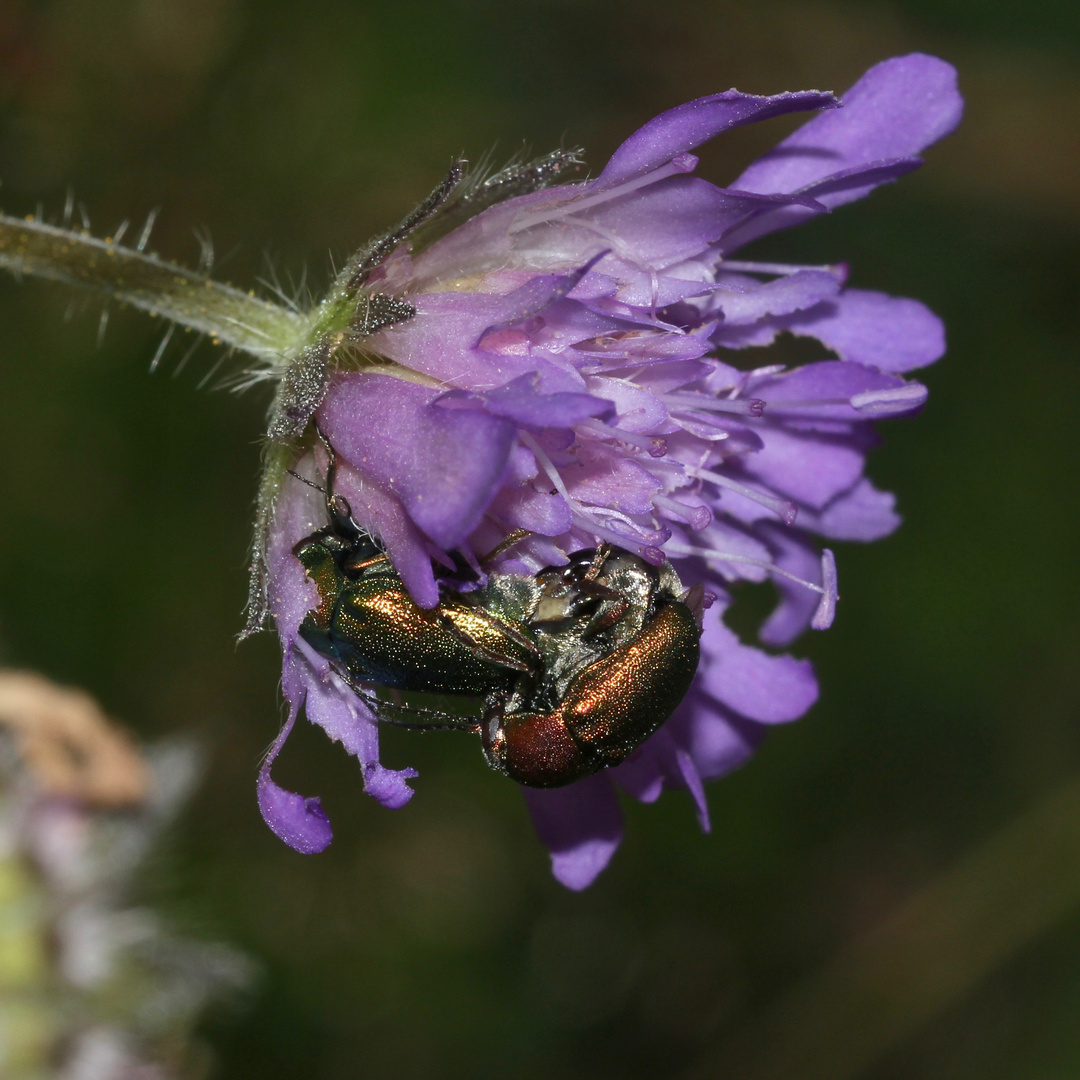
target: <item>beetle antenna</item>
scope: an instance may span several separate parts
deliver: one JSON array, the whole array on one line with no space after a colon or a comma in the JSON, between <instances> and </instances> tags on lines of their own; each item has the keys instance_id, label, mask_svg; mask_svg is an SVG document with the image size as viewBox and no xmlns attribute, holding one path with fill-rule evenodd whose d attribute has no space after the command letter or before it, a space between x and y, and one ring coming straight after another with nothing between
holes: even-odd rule
<instances>
[{"instance_id":1,"label":"beetle antenna","mask_svg":"<svg viewBox=\"0 0 1080 1080\"><path fill-rule=\"evenodd\" d=\"M333 496L334 481L337 466L336 453L330 441L322 431L317 422L313 422L313 426L316 434L323 446L328 458L326 473L327 486L325 492L328 501L327 505L328 513L330 510L330 501Z\"/></svg>"},{"instance_id":2,"label":"beetle antenna","mask_svg":"<svg viewBox=\"0 0 1080 1080\"><path fill-rule=\"evenodd\" d=\"M287 469L287 471L293 478L326 495L326 489L306 477L303 476L291 469Z\"/></svg>"},{"instance_id":3,"label":"beetle antenna","mask_svg":"<svg viewBox=\"0 0 1080 1080\"><path fill-rule=\"evenodd\" d=\"M350 505L345 497L335 493L334 489L337 467L337 457L332 444L315 421L313 425L316 434L325 449L328 459L326 474L326 489L317 488L325 494L327 515L335 532L351 541L365 534L353 518Z\"/></svg>"}]
</instances>

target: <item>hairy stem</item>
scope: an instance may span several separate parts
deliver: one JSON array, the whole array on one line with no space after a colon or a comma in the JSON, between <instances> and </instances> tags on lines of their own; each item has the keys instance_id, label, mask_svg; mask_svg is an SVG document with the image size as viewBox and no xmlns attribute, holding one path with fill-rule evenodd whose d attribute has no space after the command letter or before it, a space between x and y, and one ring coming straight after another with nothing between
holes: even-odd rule
<instances>
[{"instance_id":1,"label":"hairy stem","mask_svg":"<svg viewBox=\"0 0 1080 1080\"><path fill-rule=\"evenodd\" d=\"M270 367L285 367L287 355L295 352L309 330L307 317L141 251L31 219L23 220L0 214L0 266L19 274L33 275L88 289L210 336L214 341L252 354Z\"/></svg>"}]
</instances>

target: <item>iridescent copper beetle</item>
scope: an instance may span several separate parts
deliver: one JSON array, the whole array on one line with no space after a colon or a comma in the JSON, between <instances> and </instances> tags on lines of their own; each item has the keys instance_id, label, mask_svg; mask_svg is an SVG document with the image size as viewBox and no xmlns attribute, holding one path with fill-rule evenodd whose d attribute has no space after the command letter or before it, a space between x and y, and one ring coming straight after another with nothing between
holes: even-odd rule
<instances>
[{"instance_id":1,"label":"iridescent copper beetle","mask_svg":"<svg viewBox=\"0 0 1080 1080\"><path fill-rule=\"evenodd\" d=\"M536 787L558 787L622 762L668 719L688 691L698 665L704 591L700 585L687 592L668 562L657 568L621 548L606 545L573 555L567 567L548 567L535 575L537 601L526 624L543 657L539 669L518 681L513 692L490 703L480 732L487 762L521 784Z\"/></svg>"},{"instance_id":2,"label":"iridescent copper beetle","mask_svg":"<svg viewBox=\"0 0 1080 1080\"><path fill-rule=\"evenodd\" d=\"M686 591L669 563L656 568L628 551L608 545L575 553L566 566L549 567L532 576L491 572L483 586L467 590L460 581L441 580L441 602L430 611L415 604L379 543L355 523L347 500L333 492L335 461L330 446L326 488L328 526L302 539L293 549L319 593L319 602L301 622L300 637L331 662L383 721L407 727L443 727L479 732L488 764L525 786L548 788L566 785L624 760L668 719L688 690L697 668L704 592L700 585ZM416 693L440 694L439 709L419 708L407 698ZM376 695L379 688L405 693L405 703Z\"/></svg>"}]
</instances>

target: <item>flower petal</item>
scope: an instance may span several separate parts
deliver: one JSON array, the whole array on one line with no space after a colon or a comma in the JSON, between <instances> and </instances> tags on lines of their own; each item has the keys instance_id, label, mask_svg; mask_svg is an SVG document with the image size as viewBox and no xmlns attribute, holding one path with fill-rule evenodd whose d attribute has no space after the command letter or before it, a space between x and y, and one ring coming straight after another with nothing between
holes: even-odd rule
<instances>
[{"instance_id":1,"label":"flower petal","mask_svg":"<svg viewBox=\"0 0 1080 1080\"><path fill-rule=\"evenodd\" d=\"M372 336L367 342L373 350L406 367L452 386L460 386L474 391L493 389L529 372L540 371L540 389L546 393L581 390L581 382L572 371L549 360L532 355L526 350L479 347L493 329L520 315L522 303L511 294L505 295L471 292L442 291L409 296L417 313L413 318Z\"/></svg>"},{"instance_id":2,"label":"flower petal","mask_svg":"<svg viewBox=\"0 0 1080 1080\"><path fill-rule=\"evenodd\" d=\"M448 550L458 546L475 526L502 481L516 433L513 422L474 410L462 411L431 406L440 392L387 376L360 373L341 376L319 411L319 421L331 444L347 462L399 498L413 521L437 544Z\"/></svg>"},{"instance_id":3,"label":"flower petal","mask_svg":"<svg viewBox=\"0 0 1080 1080\"><path fill-rule=\"evenodd\" d=\"M268 601L279 632L287 643L291 642L304 616L318 601L317 591L293 553L293 547L301 540L326 524L325 500L321 493L286 474L277 502L267 541L266 556L268 572ZM318 483L313 454L307 454L293 466L294 472Z\"/></svg>"},{"instance_id":4,"label":"flower petal","mask_svg":"<svg viewBox=\"0 0 1080 1080\"><path fill-rule=\"evenodd\" d=\"M292 702L287 720L268 752L259 773L257 783L257 801L263 819L276 836L293 849L303 854L319 853L329 845L333 836L331 826L318 797L308 798L281 788L270 777L271 768L293 728L299 709L299 703Z\"/></svg>"},{"instance_id":5,"label":"flower petal","mask_svg":"<svg viewBox=\"0 0 1080 1080\"><path fill-rule=\"evenodd\" d=\"M506 533L521 527L531 532L550 537L559 536L569 531L572 525L572 514L569 506L561 494L538 491L529 483L516 487L502 489L489 508L489 513L506 524Z\"/></svg>"},{"instance_id":6,"label":"flower petal","mask_svg":"<svg viewBox=\"0 0 1080 1080\"><path fill-rule=\"evenodd\" d=\"M555 878L568 888L577 891L587 888L606 867L622 839L623 824L622 813L610 782L605 776L595 775L562 788L548 789L522 788L523 794L539 837L551 852L552 870Z\"/></svg>"},{"instance_id":7,"label":"flower petal","mask_svg":"<svg viewBox=\"0 0 1080 1080\"><path fill-rule=\"evenodd\" d=\"M653 747L667 780L675 787L688 789L693 799L700 828L706 833L711 831L708 807L702 776L691 754L674 738L674 729L666 724L650 740L649 745Z\"/></svg>"},{"instance_id":8,"label":"flower petal","mask_svg":"<svg viewBox=\"0 0 1080 1080\"><path fill-rule=\"evenodd\" d=\"M695 811L702 831L708 833L710 829L709 813L703 779L691 754L674 737L675 727L666 723L627 759L607 773L611 780L630 795L645 804L658 800L666 781L671 787L689 790L695 804Z\"/></svg>"},{"instance_id":9,"label":"flower petal","mask_svg":"<svg viewBox=\"0 0 1080 1080\"><path fill-rule=\"evenodd\" d=\"M675 763L684 786L688 789L694 801L697 819L702 832L708 834L711 830L711 825L706 794L703 782L705 778L698 769L692 755L672 742Z\"/></svg>"},{"instance_id":10,"label":"flower petal","mask_svg":"<svg viewBox=\"0 0 1080 1080\"><path fill-rule=\"evenodd\" d=\"M656 801L662 793L664 781L664 773L656 747L654 735L644 744L636 749L626 760L608 771L608 776L625 792L642 803L651 803Z\"/></svg>"},{"instance_id":11,"label":"flower petal","mask_svg":"<svg viewBox=\"0 0 1080 1080\"><path fill-rule=\"evenodd\" d=\"M864 476L849 490L840 494L821 510L800 509L798 521L800 527L831 539L869 542L891 534L900 524L901 518L895 511L896 498L892 493L879 490Z\"/></svg>"},{"instance_id":12,"label":"flower petal","mask_svg":"<svg viewBox=\"0 0 1080 1080\"><path fill-rule=\"evenodd\" d=\"M841 202L853 201L870 193L876 187L893 181L921 166L922 160L913 156L894 160L881 161L840 171L810 185L801 191L801 195L812 197L813 203L793 201L785 205L763 206L725 232L718 246L725 257L759 237L780 229L792 227L805 222Z\"/></svg>"},{"instance_id":13,"label":"flower petal","mask_svg":"<svg viewBox=\"0 0 1080 1080\"><path fill-rule=\"evenodd\" d=\"M716 307L723 312L723 327L752 324L766 316L786 316L809 308L836 297L842 283L841 274L820 270L800 270L794 273L765 283L753 282L750 287L737 289L725 288L723 279L710 299L710 307Z\"/></svg>"},{"instance_id":14,"label":"flower petal","mask_svg":"<svg viewBox=\"0 0 1080 1080\"><path fill-rule=\"evenodd\" d=\"M678 154L691 150L725 131L739 126L791 112L835 107L837 103L833 94L814 91L778 94L770 98L729 91L700 98L667 111L649 121L618 148L589 191L593 193L624 183L660 167Z\"/></svg>"},{"instance_id":15,"label":"flower petal","mask_svg":"<svg viewBox=\"0 0 1080 1080\"><path fill-rule=\"evenodd\" d=\"M757 479L773 491L815 508L821 508L839 493L852 487L862 474L865 454L861 447L837 441L826 441L812 434L776 428L764 435L764 448L746 462L747 475Z\"/></svg>"},{"instance_id":16,"label":"flower petal","mask_svg":"<svg viewBox=\"0 0 1080 1080\"><path fill-rule=\"evenodd\" d=\"M492 415L506 418L524 426L535 427L569 427L591 417L609 419L615 411L612 402L588 393L567 393L543 394L539 392L539 376L537 372L529 372L500 387L482 394L472 394L462 390L453 390L436 399L434 405L445 408L481 408Z\"/></svg>"},{"instance_id":17,"label":"flower petal","mask_svg":"<svg viewBox=\"0 0 1080 1080\"><path fill-rule=\"evenodd\" d=\"M781 647L787 645L808 628L819 605L820 598L818 594L793 581L777 575L775 582L780 598L779 604L766 620L759 632L759 637L767 646ZM822 566L818 551L796 530L778 528L767 522L760 522L755 529L767 539L774 550L774 560L777 566L800 579L818 585L822 584Z\"/></svg>"},{"instance_id":18,"label":"flower petal","mask_svg":"<svg viewBox=\"0 0 1080 1080\"><path fill-rule=\"evenodd\" d=\"M957 89L955 68L936 57L916 53L875 64L842 98L843 108L815 117L748 168L731 187L762 192L795 192L836 173L870 163L912 156L953 130L961 118L963 103ZM828 194L821 200L831 207L861 196L864 190Z\"/></svg>"},{"instance_id":19,"label":"flower petal","mask_svg":"<svg viewBox=\"0 0 1080 1080\"><path fill-rule=\"evenodd\" d=\"M668 725L675 739L687 749L700 776L704 779L715 779L728 774L748 761L767 734L768 726L737 715L728 710L702 691L696 689Z\"/></svg>"},{"instance_id":20,"label":"flower petal","mask_svg":"<svg viewBox=\"0 0 1080 1080\"><path fill-rule=\"evenodd\" d=\"M662 484L634 459L608 444L589 439L581 441L577 455L581 466L572 471L566 470L565 481L569 494L578 501L613 508L625 514L645 514L652 510L652 496L662 488Z\"/></svg>"},{"instance_id":21,"label":"flower petal","mask_svg":"<svg viewBox=\"0 0 1080 1080\"><path fill-rule=\"evenodd\" d=\"M587 379L587 384L591 392L613 403L617 416L617 425L622 430L632 432L652 431L667 420L667 410L654 394L645 389L626 380L592 376Z\"/></svg>"},{"instance_id":22,"label":"flower petal","mask_svg":"<svg viewBox=\"0 0 1080 1080\"><path fill-rule=\"evenodd\" d=\"M388 809L397 809L407 803L414 793L405 781L418 775L414 769L392 770L380 765L378 724L374 714L353 692L329 666L323 658L316 656L304 640L297 641L294 664L288 665L283 680L283 688L291 703L297 694L292 687L288 670L291 665L298 681L302 681L305 711L309 720L321 727L333 741L340 742L348 753L357 758L361 766L365 791Z\"/></svg>"},{"instance_id":23,"label":"flower petal","mask_svg":"<svg viewBox=\"0 0 1080 1080\"><path fill-rule=\"evenodd\" d=\"M707 619L701 642L702 654L709 662L703 665L701 679L702 689L735 712L750 719L768 724L788 722L801 717L818 698L818 686L810 662L787 655L775 656L741 643L737 635L718 618Z\"/></svg>"},{"instance_id":24,"label":"flower petal","mask_svg":"<svg viewBox=\"0 0 1080 1080\"><path fill-rule=\"evenodd\" d=\"M579 216L562 217L547 227L558 232L557 249L561 256L583 261L606 247L612 252L596 266L597 273L619 275L611 270L611 256L620 257L638 266L659 270L682 262L700 253L748 216L796 203L809 213L822 213L826 208L811 196L736 191L720 188L698 177L677 175L590 208L586 194ZM534 241L539 248L556 246L539 234Z\"/></svg>"},{"instance_id":25,"label":"flower petal","mask_svg":"<svg viewBox=\"0 0 1080 1080\"><path fill-rule=\"evenodd\" d=\"M934 362L946 352L943 322L924 305L916 300L892 297L879 292L849 289L818 310L803 312L787 321L786 328L797 334L814 337L836 352L841 359L871 365L888 372L906 372Z\"/></svg>"}]
</instances>

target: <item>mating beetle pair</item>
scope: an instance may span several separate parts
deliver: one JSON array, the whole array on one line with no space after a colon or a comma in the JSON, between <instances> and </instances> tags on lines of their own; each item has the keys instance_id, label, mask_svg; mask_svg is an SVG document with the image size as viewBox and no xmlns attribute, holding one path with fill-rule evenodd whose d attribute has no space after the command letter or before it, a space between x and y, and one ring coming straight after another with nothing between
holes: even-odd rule
<instances>
[{"instance_id":1,"label":"mating beetle pair","mask_svg":"<svg viewBox=\"0 0 1080 1080\"><path fill-rule=\"evenodd\" d=\"M656 569L626 550L607 545L573 554L566 566L545 568L533 576L491 572L483 586L467 591L444 579L440 604L428 611L413 602L385 552L353 519L347 500L333 492L335 458L329 444L326 495L329 525L298 542L293 551L318 591L319 601L302 622L298 633L315 650L332 661L356 692L373 706L380 720L408 727L444 727L479 732L488 764L525 786L547 788L563 786L621 762L665 722L686 694L697 668L704 592L700 585L686 592L668 563ZM460 700L461 712L420 708L374 696L371 686L409 693L429 693ZM528 534L512 535L499 551ZM483 714L468 713L479 701Z\"/></svg>"}]
</instances>

